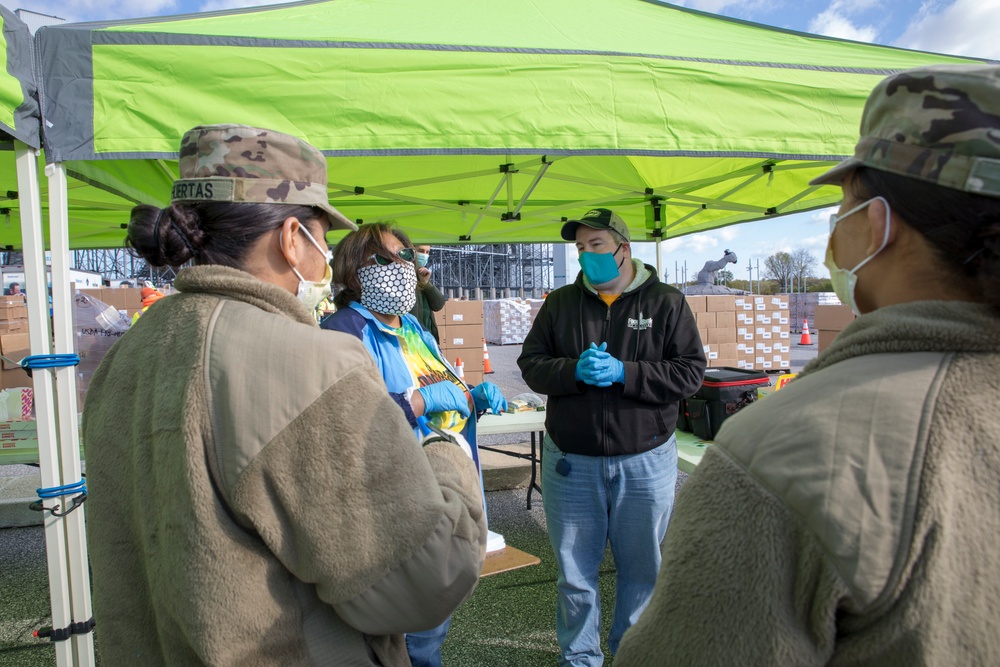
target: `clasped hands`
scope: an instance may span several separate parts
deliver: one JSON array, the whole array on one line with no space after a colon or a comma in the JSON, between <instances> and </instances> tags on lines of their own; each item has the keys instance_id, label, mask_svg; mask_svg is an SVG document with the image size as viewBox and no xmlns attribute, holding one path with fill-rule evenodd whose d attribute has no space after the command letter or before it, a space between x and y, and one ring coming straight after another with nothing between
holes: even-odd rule
<instances>
[{"instance_id":1,"label":"clasped hands","mask_svg":"<svg viewBox=\"0 0 1000 667\"><path fill-rule=\"evenodd\" d=\"M576 367L576 380L598 387L607 387L614 383L625 383L625 372L623 363L607 352L607 343L603 341L599 347L593 342L581 355Z\"/></svg>"}]
</instances>

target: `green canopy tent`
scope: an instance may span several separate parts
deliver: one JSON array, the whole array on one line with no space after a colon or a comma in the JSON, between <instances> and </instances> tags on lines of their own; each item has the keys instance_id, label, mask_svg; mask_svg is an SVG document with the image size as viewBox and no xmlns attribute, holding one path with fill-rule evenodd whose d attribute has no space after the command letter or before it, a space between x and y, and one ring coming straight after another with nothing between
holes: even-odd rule
<instances>
[{"instance_id":1,"label":"green canopy tent","mask_svg":"<svg viewBox=\"0 0 1000 667\"><path fill-rule=\"evenodd\" d=\"M296 134L321 149L328 158L332 200L357 221L392 217L417 238L435 244L558 241L559 220L602 204L623 214L636 240L664 238L831 205L841 197L837 188L810 188L808 181L853 150L863 102L874 84L889 72L925 64L973 60L855 43L778 30L645 0L509 0L501 4L475 0L319 0L243 10L123 22L55 25L40 29L35 41L54 240L65 230L72 248L121 246L127 207L136 202L166 205L182 133L197 124L244 123Z\"/></svg>"},{"instance_id":2,"label":"green canopy tent","mask_svg":"<svg viewBox=\"0 0 1000 667\"><path fill-rule=\"evenodd\" d=\"M145 202L164 204L175 172L179 136L194 125L236 121L300 135L328 155L332 200L352 219L394 218L413 235L432 243L558 242L558 220L598 205L614 207L625 217L636 239L660 239L834 204L840 197L837 188L810 188L807 181L852 151L863 102L875 82L892 71L930 63L971 61L779 30L644 0L512 0L502 3L445 0L322 0L233 11L124 22L59 25L42 28L37 37L47 160L64 164L69 175ZM121 243L120 218L92 235Z\"/></svg>"},{"instance_id":3,"label":"green canopy tent","mask_svg":"<svg viewBox=\"0 0 1000 667\"><path fill-rule=\"evenodd\" d=\"M50 331L45 249L42 227L38 164L40 128L36 81L32 69L32 38L26 25L0 5L0 87L0 132L10 139L2 147L14 153L14 159L0 160L0 176L3 180L3 233L8 237L18 232L17 246L24 249L24 270L31 356L49 358L53 352L73 353L73 339L70 312L67 228L54 228L52 238L54 298L53 327ZM73 484L77 497L82 480L77 420L75 380L72 366L68 366L34 372L33 382L41 487L51 490ZM44 499L43 512L53 629L82 628L91 617L88 559L82 511L58 514L51 508L68 507L72 500L65 496ZM54 645L58 665L93 665L93 635L88 630L74 633ZM65 209L64 201L56 200L53 205Z\"/></svg>"}]
</instances>

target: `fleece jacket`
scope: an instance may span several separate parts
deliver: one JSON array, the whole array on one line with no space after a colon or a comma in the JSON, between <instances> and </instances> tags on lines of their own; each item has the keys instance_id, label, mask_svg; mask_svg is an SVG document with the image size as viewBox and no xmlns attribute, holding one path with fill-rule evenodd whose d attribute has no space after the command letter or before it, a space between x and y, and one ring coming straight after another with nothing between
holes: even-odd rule
<instances>
[{"instance_id":1,"label":"fleece jacket","mask_svg":"<svg viewBox=\"0 0 1000 667\"><path fill-rule=\"evenodd\" d=\"M421 448L400 408L391 400L370 357L357 338L319 330L307 309L290 292L229 267L207 266L182 270L175 281L180 293L160 300L110 349L89 386L83 422L88 478L87 522L98 645L103 665L124 666L409 665L402 634L438 626L473 591L483 562L486 530L476 467L460 449L444 442Z\"/></svg>"},{"instance_id":2,"label":"fleece jacket","mask_svg":"<svg viewBox=\"0 0 1000 667\"><path fill-rule=\"evenodd\" d=\"M1000 643L996 615L1000 605L1000 381L1000 317L986 305L928 300L882 308L855 320L790 385L728 419L678 496L656 588L649 607L623 639L615 667L678 665L835 665L903 667L1000 664Z\"/></svg>"}]
</instances>

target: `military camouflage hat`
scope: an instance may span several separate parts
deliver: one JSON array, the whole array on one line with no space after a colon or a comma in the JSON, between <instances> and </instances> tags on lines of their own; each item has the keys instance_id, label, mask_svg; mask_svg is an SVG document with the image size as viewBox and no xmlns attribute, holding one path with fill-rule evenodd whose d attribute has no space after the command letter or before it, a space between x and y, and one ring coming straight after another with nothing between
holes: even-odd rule
<instances>
[{"instance_id":1,"label":"military camouflage hat","mask_svg":"<svg viewBox=\"0 0 1000 667\"><path fill-rule=\"evenodd\" d=\"M179 160L180 179L173 182L171 202L246 202L314 206L327 211L333 229L357 230L357 226L329 204L327 185L327 163L321 152L301 139L274 131L240 125L222 124L196 127L185 133L181 141Z\"/></svg>"},{"instance_id":2,"label":"military camouflage hat","mask_svg":"<svg viewBox=\"0 0 1000 667\"><path fill-rule=\"evenodd\" d=\"M971 193L1000 198L1000 65L948 65L923 67L898 73L881 81L869 96L862 116L859 141L854 155L815 180L811 184L840 184L847 173L863 165L875 169Z\"/></svg>"}]
</instances>

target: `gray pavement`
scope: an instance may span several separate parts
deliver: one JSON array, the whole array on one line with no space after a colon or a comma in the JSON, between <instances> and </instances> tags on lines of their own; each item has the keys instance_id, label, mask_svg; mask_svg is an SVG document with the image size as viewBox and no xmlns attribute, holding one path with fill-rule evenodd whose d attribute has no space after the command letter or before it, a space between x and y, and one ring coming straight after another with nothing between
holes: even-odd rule
<instances>
[{"instance_id":1,"label":"gray pavement","mask_svg":"<svg viewBox=\"0 0 1000 667\"><path fill-rule=\"evenodd\" d=\"M541 499L535 494L532 511L525 508L525 489L489 491L486 495L492 529L503 534L510 545L542 558L540 565L484 578L471 598L456 612L450 636L444 647L444 662L451 667L549 666L555 663L557 650L554 629L556 569L546 534ZM0 667L54 667L55 654L49 641L32 638L32 631L50 623L49 599L44 538L41 526L0 528ZM528 390L515 363L521 349L520 345L489 346L490 359L495 372L486 379L497 384L508 398ZM599 569L604 625L610 624L615 570L608 554ZM483 437L481 444L526 448L523 433ZM796 371L816 355L816 346L791 346L792 371ZM500 455L484 456L484 467L520 467L523 474L528 462ZM0 478L37 474L37 469L26 466L0 466ZM678 489L687 477L679 473ZM99 618L96 639L99 651Z\"/></svg>"}]
</instances>

